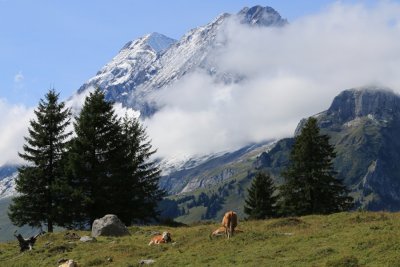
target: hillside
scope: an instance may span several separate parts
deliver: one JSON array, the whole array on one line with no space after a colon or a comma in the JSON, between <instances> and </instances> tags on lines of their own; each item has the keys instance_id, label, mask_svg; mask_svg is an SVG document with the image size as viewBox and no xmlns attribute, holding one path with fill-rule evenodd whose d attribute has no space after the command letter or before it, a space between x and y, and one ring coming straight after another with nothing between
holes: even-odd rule
<instances>
[{"instance_id":1,"label":"hillside","mask_svg":"<svg viewBox=\"0 0 400 267\"><path fill-rule=\"evenodd\" d=\"M334 162L339 179L343 180L350 190L355 200L355 208L362 208L376 211L381 210L400 211L400 168L398 164L400 147L398 136L400 129L400 96L385 88L364 87L344 91L334 98L330 107L326 110L314 115L317 120L322 133L330 136L330 142L334 145L337 156ZM283 181L280 173L288 165L290 151L295 138L286 138L273 143L249 147L213 158L195 167L171 173L161 179L160 185L176 196L169 197L171 201L168 206L163 205L163 214L174 218L178 221L189 223L201 220L214 220L222 215L223 211L229 209L236 209L239 214L243 215L244 200L247 194L247 189L257 170L263 170L271 173L276 183L280 185ZM300 121L295 133L297 135L306 120Z\"/></svg>"},{"instance_id":2,"label":"hillside","mask_svg":"<svg viewBox=\"0 0 400 267\"><path fill-rule=\"evenodd\" d=\"M16 242L0 243L0 263L4 266L57 266L57 261L62 258L74 259L82 266L137 266L139 261L143 259L152 259L156 262L151 266L399 266L400 258L398 251L400 235L400 213L390 213L354 212L352 213L342 213L326 216L309 216L297 218L285 218L262 221L239 222L239 228L245 232L239 233L229 240L222 238L209 239L208 234L219 225L213 224L206 224L175 228L155 226L133 227L129 228L131 236L120 238L110 238L100 237L96 243L83 243L79 241L72 241L64 239L65 232L54 234L47 234L39 238L33 251L19 254ZM175 243L157 246L148 246L152 231L164 231L169 230ZM79 235L90 234L87 232L78 232Z\"/></svg>"},{"instance_id":3,"label":"hillside","mask_svg":"<svg viewBox=\"0 0 400 267\"><path fill-rule=\"evenodd\" d=\"M398 136L400 129L400 96L391 91L384 88L365 87L346 90L335 97L329 109L313 116L317 118L321 133L329 135L332 144L335 148L337 156L334 162L338 175L351 190L356 202L356 207L362 207L369 210L381 210L400 211L400 168L398 164L400 147ZM275 174L287 164L289 151L294 138L279 141L276 147L267 153L263 153L257 161L256 166L267 170ZM305 120L299 123L295 135L300 131Z\"/></svg>"}]
</instances>

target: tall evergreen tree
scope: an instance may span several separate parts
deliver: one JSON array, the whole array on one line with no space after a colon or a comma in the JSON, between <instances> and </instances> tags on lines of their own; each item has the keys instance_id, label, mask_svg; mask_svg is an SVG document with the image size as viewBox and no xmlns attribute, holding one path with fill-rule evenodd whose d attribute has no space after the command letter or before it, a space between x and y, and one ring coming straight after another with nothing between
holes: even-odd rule
<instances>
[{"instance_id":1,"label":"tall evergreen tree","mask_svg":"<svg viewBox=\"0 0 400 267\"><path fill-rule=\"evenodd\" d=\"M336 156L333 146L329 144L329 137L321 134L315 118L309 118L301 132L296 138L295 142L290 155L290 165L282 174L285 179L285 184L281 186L280 191L281 200L280 204L283 214L290 215L323 214L327 214L347 210L351 208L352 204L352 198L348 196L348 191L341 181L335 178L336 174L333 165L333 160Z\"/></svg>"},{"instance_id":2,"label":"tall evergreen tree","mask_svg":"<svg viewBox=\"0 0 400 267\"><path fill-rule=\"evenodd\" d=\"M101 217L109 213L115 214L126 224L130 224L134 221L155 217L155 210L157 202L161 199L163 192L158 187L159 171L154 162L149 161L149 157L155 152L148 141L144 129L137 120L126 117L122 120L117 117L111 103L106 101L103 94L99 89L88 96L82 109L74 124L76 136L73 140L69 154L68 176L70 177L71 186L76 189L73 195L72 213L75 225L86 226L92 223L94 219Z\"/></svg>"},{"instance_id":3,"label":"tall evergreen tree","mask_svg":"<svg viewBox=\"0 0 400 267\"><path fill-rule=\"evenodd\" d=\"M71 133L66 130L70 122L70 110L66 108L64 102L58 103L59 95L54 90L50 90L45 96L45 100L41 99L39 103L38 107L35 111L36 119L30 121L29 136L24 138L26 142L23 147L24 152L18 155L29 164L21 167L16 182L16 189L19 194L14 198L12 204L10 205L8 214L11 221L18 226L27 225L38 227L46 223L48 232L52 232L54 224L62 226L66 223L63 215L64 211L61 204L63 197L63 189L66 185L61 165L62 159L66 151L68 138Z\"/></svg>"},{"instance_id":4,"label":"tall evergreen tree","mask_svg":"<svg viewBox=\"0 0 400 267\"><path fill-rule=\"evenodd\" d=\"M124 177L127 185L120 194L126 194L124 198L126 201L124 206L125 221L130 223L135 220L144 220L156 217L156 210L157 204L162 198L165 192L159 189L158 184L160 175L160 171L155 162L149 159L156 151L152 147L145 130L138 120L134 118L130 118L126 115L123 119L122 124L122 134L124 142L126 161ZM132 188L128 192L126 188Z\"/></svg>"},{"instance_id":5,"label":"tall evergreen tree","mask_svg":"<svg viewBox=\"0 0 400 267\"><path fill-rule=\"evenodd\" d=\"M277 214L276 210L276 206L277 198L274 194L275 189L274 184L270 176L266 174L260 172L256 174L256 175L248 191L248 196L245 202L244 212L247 214L249 219L264 219L273 217Z\"/></svg>"},{"instance_id":6,"label":"tall evergreen tree","mask_svg":"<svg viewBox=\"0 0 400 267\"><path fill-rule=\"evenodd\" d=\"M109 197L112 192L112 188L118 181L117 177L122 172L118 165L124 162L123 144L121 134L121 128L117 117L114 111L111 103L105 101L104 94L98 89L87 97L80 113L75 119L74 126L76 137L72 140L69 152L68 176L70 177L70 184L75 190L73 197L73 203L71 211L75 223L82 226L90 224L97 218L102 217L108 213L114 213L114 198Z\"/></svg>"}]
</instances>

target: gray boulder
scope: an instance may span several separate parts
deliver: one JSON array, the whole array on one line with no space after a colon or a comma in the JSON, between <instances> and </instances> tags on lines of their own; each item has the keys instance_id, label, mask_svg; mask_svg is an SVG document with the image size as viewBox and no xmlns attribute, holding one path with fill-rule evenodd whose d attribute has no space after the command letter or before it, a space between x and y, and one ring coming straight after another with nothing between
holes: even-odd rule
<instances>
[{"instance_id":1,"label":"gray boulder","mask_svg":"<svg viewBox=\"0 0 400 267\"><path fill-rule=\"evenodd\" d=\"M128 230L126 226L122 223L116 215L109 214L102 217L104 218L97 219L93 222L91 235L94 237L101 236L123 236L130 235Z\"/></svg>"}]
</instances>

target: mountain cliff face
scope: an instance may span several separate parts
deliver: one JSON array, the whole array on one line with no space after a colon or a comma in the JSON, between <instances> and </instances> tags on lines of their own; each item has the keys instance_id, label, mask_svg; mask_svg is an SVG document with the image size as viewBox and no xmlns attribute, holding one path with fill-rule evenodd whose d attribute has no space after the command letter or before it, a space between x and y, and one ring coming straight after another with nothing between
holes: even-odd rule
<instances>
[{"instance_id":1,"label":"mountain cliff face","mask_svg":"<svg viewBox=\"0 0 400 267\"><path fill-rule=\"evenodd\" d=\"M316 115L322 133L329 135L331 139L331 143L335 146L337 157L334 163L340 179L343 179L351 190L356 202L356 206L372 210L386 209L400 211L400 167L398 163L400 159L400 142L398 135L400 128L400 96L386 89L381 89L374 87L345 90L334 99L329 109ZM290 146L284 146L280 149L272 150L268 153L263 153L257 161L258 167L265 168L274 171L287 165ZM302 120L296 130L295 136L299 133L306 120ZM293 143L293 139L280 141L278 145L288 142ZM284 160L274 161L277 157L284 155Z\"/></svg>"},{"instance_id":2,"label":"mountain cliff face","mask_svg":"<svg viewBox=\"0 0 400 267\"><path fill-rule=\"evenodd\" d=\"M169 86L186 75L196 70L200 70L213 76L220 81L229 83L238 81L242 78L240 74L220 73L214 61L214 53L225 46L226 40L222 37L224 28L229 19L237 19L243 24L267 27L279 27L288 23L273 8L256 6L251 8L245 8L235 15L224 13L208 24L191 30L178 41L172 39L160 34L154 33L130 42L123 47L117 56L79 89L78 94L92 87L100 87L106 94L107 99L115 102L119 102L126 106L141 112L142 117L150 116L156 112L158 108L154 100L148 95L155 90Z\"/></svg>"}]
</instances>

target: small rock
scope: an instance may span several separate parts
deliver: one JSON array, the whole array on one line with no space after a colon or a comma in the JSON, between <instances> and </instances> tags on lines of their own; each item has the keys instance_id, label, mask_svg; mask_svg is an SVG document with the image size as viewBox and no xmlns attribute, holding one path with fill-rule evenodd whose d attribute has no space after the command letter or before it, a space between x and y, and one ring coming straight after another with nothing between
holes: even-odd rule
<instances>
[{"instance_id":1,"label":"small rock","mask_svg":"<svg viewBox=\"0 0 400 267\"><path fill-rule=\"evenodd\" d=\"M147 265L154 264L155 262L155 260L151 259L143 259L139 261L139 264L142 265Z\"/></svg>"},{"instance_id":2,"label":"small rock","mask_svg":"<svg viewBox=\"0 0 400 267\"><path fill-rule=\"evenodd\" d=\"M88 236L82 236L80 239L81 242L93 242L97 241L96 238Z\"/></svg>"},{"instance_id":3,"label":"small rock","mask_svg":"<svg viewBox=\"0 0 400 267\"><path fill-rule=\"evenodd\" d=\"M75 261L70 259L70 260L65 261L65 262L58 266L59 267L78 267L77 261L76 263Z\"/></svg>"},{"instance_id":4,"label":"small rock","mask_svg":"<svg viewBox=\"0 0 400 267\"><path fill-rule=\"evenodd\" d=\"M283 233L283 235L288 236L292 236L294 234L292 233Z\"/></svg>"}]
</instances>

